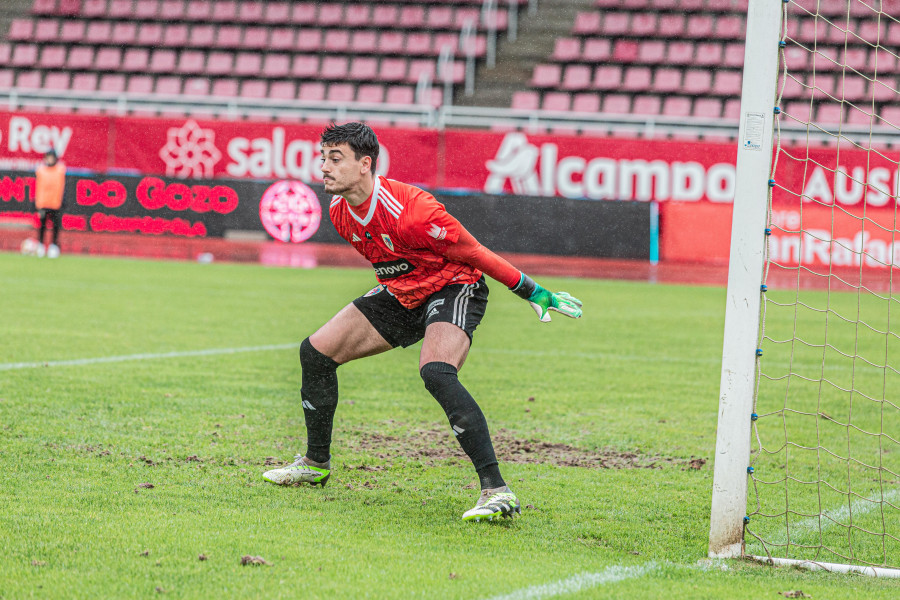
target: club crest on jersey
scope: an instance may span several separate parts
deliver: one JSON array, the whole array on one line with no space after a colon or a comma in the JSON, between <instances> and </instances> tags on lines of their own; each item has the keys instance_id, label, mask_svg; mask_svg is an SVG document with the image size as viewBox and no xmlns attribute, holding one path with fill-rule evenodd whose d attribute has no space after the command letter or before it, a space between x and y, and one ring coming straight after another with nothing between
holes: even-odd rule
<instances>
[{"instance_id":1,"label":"club crest on jersey","mask_svg":"<svg viewBox=\"0 0 900 600\"><path fill-rule=\"evenodd\" d=\"M371 241L373 239L371 233L367 231L366 230L365 235L366 239Z\"/></svg>"},{"instance_id":2,"label":"club crest on jersey","mask_svg":"<svg viewBox=\"0 0 900 600\"><path fill-rule=\"evenodd\" d=\"M394 251L394 246L392 241L388 235L383 233L382 232L381 237L382 239L389 250Z\"/></svg>"}]
</instances>

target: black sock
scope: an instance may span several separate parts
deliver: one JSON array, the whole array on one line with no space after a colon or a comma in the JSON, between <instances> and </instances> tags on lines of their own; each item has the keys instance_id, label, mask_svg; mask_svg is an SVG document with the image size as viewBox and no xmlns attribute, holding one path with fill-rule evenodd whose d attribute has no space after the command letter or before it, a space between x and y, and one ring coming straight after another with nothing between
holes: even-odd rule
<instances>
[{"instance_id":1,"label":"black sock","mask_svg":"<svg viewBox=\"0 0 900 600\"><path fill-rule=\"evenodd\" d=\"M306 456L316 462L324 463L329 461L333 419L338 402L338 381L336 371L339 364L314 348L307 337L301 344L299 353L302 367L302 381L301 396L307 430L307 447Z\"/></svg>"},{"instance_id":2,"label":"black sock","mask_svg":"<svg viewBox=\"0 0 900 600\"><path fill-rule=\"evenodd\" d=\"M500 473L485 417L474 399L459 381L457 369L448 363L440 362L429 362L421 368L420 374L427 388L444 410L459 444L472 461L480 480L482 489L502 487L505 483Z\"/></svg>"}]
</instances>

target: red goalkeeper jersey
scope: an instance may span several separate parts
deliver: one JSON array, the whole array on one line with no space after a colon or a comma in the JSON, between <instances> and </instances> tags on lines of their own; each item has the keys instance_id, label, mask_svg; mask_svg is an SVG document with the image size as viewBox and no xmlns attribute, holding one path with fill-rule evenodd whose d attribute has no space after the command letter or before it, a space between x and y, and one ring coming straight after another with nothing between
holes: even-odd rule
<instances>
[{"instance_id":1,"label":"red goalkeeper jersey","mask_svg":"<svg viewBox=\"0 0 900 600\"><path fill-rule=\"evenodd\" d=\"M353 207L341 196L333 196L330 206L330 217L338 233L373 265L377 279L407 308L419 306L430 296L447 285L474 283L480 279L482 271L468 264L451 261L445 256L448 246L456 244L462 234L470 238L460 223L430 194L416 187L376 175L372 196L359 206Z\"/></svg>"}]
</instances>

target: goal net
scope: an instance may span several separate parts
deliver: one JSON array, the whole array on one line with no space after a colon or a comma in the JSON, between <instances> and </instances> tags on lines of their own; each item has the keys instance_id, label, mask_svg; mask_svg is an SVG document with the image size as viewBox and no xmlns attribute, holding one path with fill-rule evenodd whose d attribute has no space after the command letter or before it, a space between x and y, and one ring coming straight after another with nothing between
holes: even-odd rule
<instances>
[{"instance_id":1,"label":"goal net","mask_svg":"<svg viewBox=\"0 0 900 600\"><path fill-rule=\"evenodd\" d=\"M900 569L900 228L897 206L900 183L900 0L793 0L783 4L765 240L747 497L744 531L745 554L763 557Z\"/></svg>"}]
</instances>

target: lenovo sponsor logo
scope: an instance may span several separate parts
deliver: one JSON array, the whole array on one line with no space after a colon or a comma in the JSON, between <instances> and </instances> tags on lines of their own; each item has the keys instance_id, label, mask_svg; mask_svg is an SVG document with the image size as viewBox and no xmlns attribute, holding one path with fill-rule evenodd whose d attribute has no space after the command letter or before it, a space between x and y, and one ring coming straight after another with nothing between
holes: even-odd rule
<instances>
[{"instance_id":1,"label":"lenovo sponsor logo","mask_svg":"<svg viewBox=\"0 0 900 600\"><path fill-rule=\"evenodd\" d=\"M400 260L373 264L377 278L380 280L396 278L409 273L416 267L406 260Z\"/></svg>"},{"instance_id":2,"label":"lenovo sponsor logo","mask_svg":"<svg viewBox=\"0 0 900 600\"><path fill-rule=\"evenodd\" d=\"M558 196L601 200L676 201L699 201L705 198L714 202L733 202L735 182L735 165L730 163L717 163L708 167L693 161L685 162L641 159L629 160L602 157L588 158L577 156L559 157L558 144L544 143L540 147L530 143L524 134L515 132L505 136L494 158L485 164L489 172L483 190L488 193L503 193L508 185L514 194L538 196Z\"/></svg>"}]
</instances>

